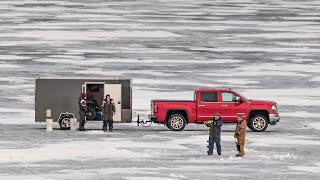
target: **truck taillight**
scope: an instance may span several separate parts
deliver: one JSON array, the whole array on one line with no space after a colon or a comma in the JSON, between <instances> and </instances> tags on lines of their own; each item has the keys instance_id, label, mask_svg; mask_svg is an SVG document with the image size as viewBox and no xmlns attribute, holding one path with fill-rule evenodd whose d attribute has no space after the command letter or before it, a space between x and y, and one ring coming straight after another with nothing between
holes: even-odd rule
<instances>
[{"instance_id":1,"label":"truck taillight","mask_svg":"<svg viewBox=\"0 0 320 180\"><path fill-rule=\"evenodd\" d=\"M158 111L158 107L155 103L154 106L154 110L153 108L154 111L152 112L157 113Z\"/></svg>"}]
</instances>

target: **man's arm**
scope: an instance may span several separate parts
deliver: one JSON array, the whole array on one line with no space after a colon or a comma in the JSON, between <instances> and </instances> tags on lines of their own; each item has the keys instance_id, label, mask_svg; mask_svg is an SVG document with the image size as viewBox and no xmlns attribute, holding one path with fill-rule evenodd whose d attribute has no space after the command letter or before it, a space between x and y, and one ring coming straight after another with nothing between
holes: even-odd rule
<instances>
[{"instance_id":1,"label":"man's arm","mask_svg":"<svg viewBox=\"0 0 320 180\"><path fill-rule=\"evenodd\" d=\"M103 101L101 107L102 112L105 113L105 101Z\"/></svg>"},{"instance_id":2,"label":"man's arm","mask_svg":"<svg viewBox=\"0 0 320 180\"><path fill-rule=\"evenodd\" d=\"M113 101L112 104L112 110L114 114L116 111L115 105Z\"/></svg>"}]
</instances>

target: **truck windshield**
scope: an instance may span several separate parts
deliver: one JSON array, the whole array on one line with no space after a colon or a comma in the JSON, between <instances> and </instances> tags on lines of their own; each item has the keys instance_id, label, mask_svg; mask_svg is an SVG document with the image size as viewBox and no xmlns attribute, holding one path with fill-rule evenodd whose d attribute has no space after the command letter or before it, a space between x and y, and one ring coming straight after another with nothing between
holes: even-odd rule
<instances>
[{"instance_id":1,"label":"truck windshield","mask_svg":"<svg viewBox=\"0 0 320 180\"><path fill-rule=\"evenodd\" d=\"M237 92L237 94L247 101L249 101L246 97L241 94Z\"/></svg>"}]
</instances>

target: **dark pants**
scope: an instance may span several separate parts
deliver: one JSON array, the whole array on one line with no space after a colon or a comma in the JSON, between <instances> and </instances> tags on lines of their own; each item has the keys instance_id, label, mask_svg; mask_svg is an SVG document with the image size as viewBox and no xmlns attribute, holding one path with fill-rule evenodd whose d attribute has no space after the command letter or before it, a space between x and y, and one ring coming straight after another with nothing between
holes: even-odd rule
<instances>
[{"instance_id":1,"label":"dark pants","mask_svg":"<svg viewBox=\"0 0 320 180\"><path fill-rule=\"evenodd\" d=\"M220 136L211 136L213 137L209 137L209 152L212 153L214 148L214 144L216 144L217 149L217 153L221 154L221 146L220 142L221 140Z\"/></svg>"},{"instance_id":2,"label":"dark pants","mask_svg":"<svg viewBox=\"0 0 320 180\"><path fill-rule=\"evenodd\" d=\"M109 124L109 127L113 126L113 119L109 119L107 120L103 120L103 127L106 127L107 128Z\"/></svg>"},{"instance_id":3,"label":"dark pants","mask_svg":"<svg viewBox=\"0 0 320 180\"><path fill-rule=\"evenodd\" d=\"M80 116L79 128L80 132L82 130L84 130L85 120L85 112L83 111L81 111L79 112Z\"/></svg>"}]
</instances>

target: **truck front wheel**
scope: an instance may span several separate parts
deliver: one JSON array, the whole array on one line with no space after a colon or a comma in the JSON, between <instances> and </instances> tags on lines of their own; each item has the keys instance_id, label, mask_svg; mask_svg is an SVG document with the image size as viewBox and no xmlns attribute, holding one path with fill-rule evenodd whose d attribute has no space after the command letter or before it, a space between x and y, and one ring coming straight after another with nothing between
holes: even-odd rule
<instances>
[{"instance_id":1,"label":"truck front wheel","mask_svg":"<svg viewBox=\"0 0 320 180\"><path fill-rule=\"evenodd\" d=\"M261 115L257 115L253 117L250 121L249 127L252 131L257 132L262 132L266 130L268 126L268 122L265 116Z\"/></svg>"},{"instance_id":2,"label":"truck front wheel","mask_svg":"<svg viewBox=\"0 0 320 180\"><path fill-rule=\"evenodd\" d=\"M175 114L173 115L172 115L169 119L167 123L167 126L170 130L175 131L180 131L184 129L186 125L186 122L185 117L179 114Z\"/></svg>"}]
</instances>

